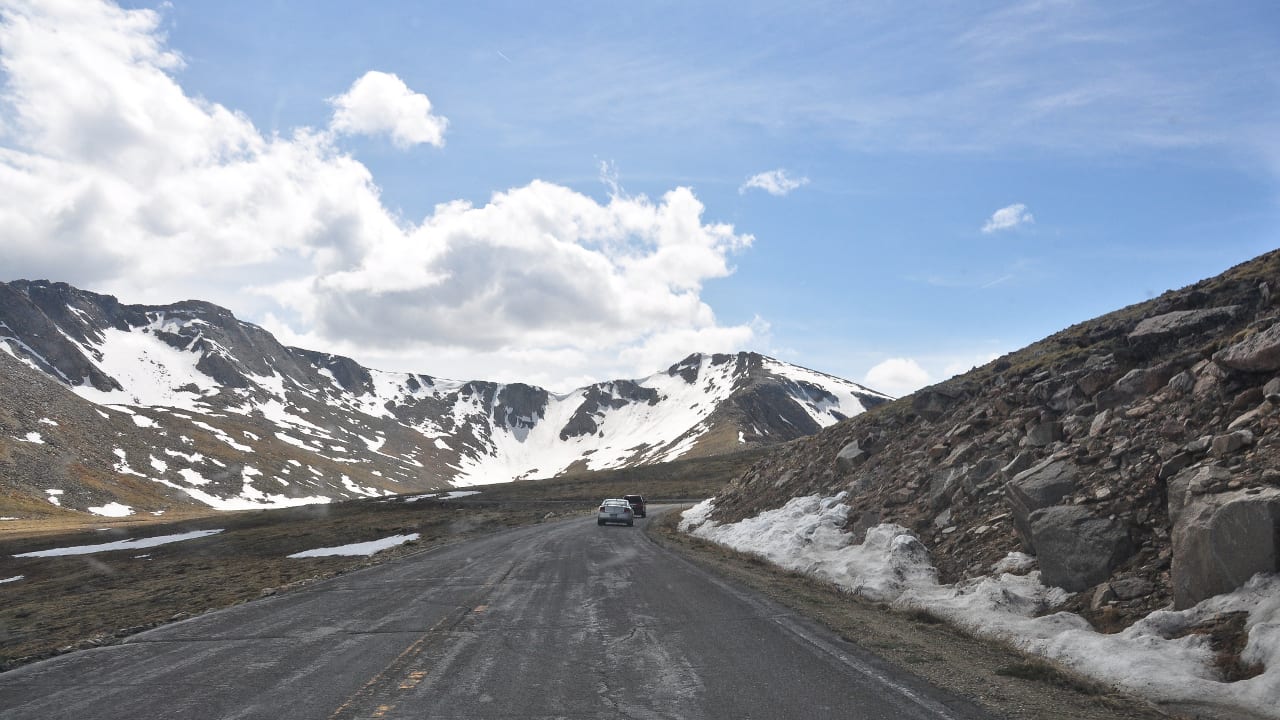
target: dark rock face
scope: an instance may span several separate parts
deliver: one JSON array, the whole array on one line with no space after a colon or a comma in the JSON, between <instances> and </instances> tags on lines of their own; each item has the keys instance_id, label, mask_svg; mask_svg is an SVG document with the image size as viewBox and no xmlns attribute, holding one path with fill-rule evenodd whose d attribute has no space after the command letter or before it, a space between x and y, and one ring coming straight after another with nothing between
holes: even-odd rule
<instances>
[{"instance_id":1,"label":"dark rock face","mask_svg":"<svg viewBox=\"0 0 1280 720\"><path fill-rule=\"evenodd\" d=\"M697 380L701 363L701 355L695 353L676 364L670 367L667 371L668 375L674 376L678 375L682 377L686 383L694 384Z\"/></svg>"},{"instance_id":2,"label":"dark rock face","mask_svg":"<svg viewBox=\"0 0 1280 720\"><path fill-rule=\"evenodd\" d=\"M1187 608L1206 598L1236 589L1255 574L1280 570L1280 548L1277 537L1280 532L1280 489L1271 488L1251 495L1248 491L1236 491L1199 499L1184 510L1173 532L1173 558L1171 574L1175 609Z\"/></svg>"},{"instance_id":3,"label":"dark rock face","mask_svg":"<svg viewBox=\"0 0 1280 720\"><path fill-rule=\"evenodd\" d=\"M1026 549L1031 550L1035 547L1031 524L1031 516L1035 511L1055 505L1077 489L1078 468L1069 461L1049 458L1015 476L1005 484L1005 495L1012 510L1015 527Z\"/></svg>"},{"instance_id":4,"label":"dark rock face","mask_svg":"<svg viewBox=\"0 0 1280 720\"><path fill-rule=\"evenodd\" d=\"M86 351L63 335L49 317L28 295L33 291L47 303L49 294L62 292L62 287L31 283L15 283L11 285L0 283L0 337L18 337L27 350L22 354L46 372L72 385L78 385L86 381L99 390L108 391L120 389L119 383L102 372L84 356ZM79 329L82 340L86 332L83 322L76 318L72 324ZM60 306L60 314L71 314L66 306ZM40 292L47 287L50 292Z\"/></svg>"},{"instance_id":5,"label":"dark rock face","mask_svg":"<svg viewBox=\"0 0 1280 720\"><path fill-rule=\"evenodd\" d=\"M1038 510L1031 515L1030 522L1032 544L1040 564L1043 584L1060 587L1071 592L1079 592L1107 579L1113 570L1132 554L1133 548L1126 528L1116 520L1094 516L1088 509L1078 506L1054 506Z\"/></svg>"},{"instance_id":6,"label":"dark rock face","mask_svg":"<svg viewBox=\"0 0 1280 720\"><path fill-rule=\"evenodd\" d=\"M318 369L328 371L342 388L357 395L370 393L374 391L372 377L368 370L350 358L342 356L297 348L289 348L289 352Z\"/></svg>"},{"instance_id":7,"label":"dark rock face","mask_svg":"<svg viewBox=\"0 0 1280 720\"><path fill-rule=\"evenodd\" d=\"M494 419L505 423L510 427L531 428L544 416L549 396L546 390L524 384L506 384L498 395L498 403L494 411Z\"/></svg>"},{"instance_id":8,"label":"dark rock face","mask_svg":"<svg viewBox=\"0 0 1280 720\"><path fill-rule=\"evenodd\" d=\"M659 401L657 390L640 386L632 381L624 380L590 386L585 389L583 400L571 418L562 429L559 436L561 440L593 434L599 429L595 418L607 408L617 409L632 403L644 403L652 405ZM546 405L546 395L544 391L541 399L542 407Z\"/></svg>"}]
</instances>

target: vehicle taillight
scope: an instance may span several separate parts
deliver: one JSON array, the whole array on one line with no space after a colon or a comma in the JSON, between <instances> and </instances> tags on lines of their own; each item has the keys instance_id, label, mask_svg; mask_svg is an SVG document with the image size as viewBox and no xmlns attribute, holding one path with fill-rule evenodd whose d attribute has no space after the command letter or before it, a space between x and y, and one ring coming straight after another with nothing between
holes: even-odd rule
<instances>
[{"instance_id":1,"label":"vehicle taillight","mask_svg":"<svg viewBox=\"0 0 1280 720\"><path fill-rule=\"evenodd\" d=\"M625 513L629 514L633 511L629 508L625 508L624 511Z\"/></svg>"},{"instance_id":2,"label":"vehicle taillight","mask_svg":"<svg viewBox=\"0 0 1280 720\"><path fill-rule=\"evenodd\" d=\"M598 511L601 512L605 512L606 510L605 505L604 507L603 505L599 507Z\"/></svg>"}]
</instances>

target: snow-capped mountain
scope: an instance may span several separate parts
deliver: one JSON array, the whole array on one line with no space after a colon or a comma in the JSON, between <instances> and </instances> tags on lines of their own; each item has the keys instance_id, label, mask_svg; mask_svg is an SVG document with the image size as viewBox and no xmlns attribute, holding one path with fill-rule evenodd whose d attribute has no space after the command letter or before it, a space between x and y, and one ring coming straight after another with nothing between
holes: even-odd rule
<instances>
[{"instance_id":1,"label":"snow-capped mountain","mask_svg":"<svg viewBox=\"0 0 1280 720\"><path fill-rule=\"evenodd\" d=\"M570 471L614 468L724 452L803 437L889 398L859 385L752 353L695 355L646 378L599 383L559 395L531 385L456 380L367 369L348 358L281 345L271 334L210 303L187 301L165 306L123 305L113 298L46 281L17 281L0 287L0 473L16 495L71 508L110 512L154 510L191 500L225 509L264 507L553 476Z\"/></svg>"}]
</instances>

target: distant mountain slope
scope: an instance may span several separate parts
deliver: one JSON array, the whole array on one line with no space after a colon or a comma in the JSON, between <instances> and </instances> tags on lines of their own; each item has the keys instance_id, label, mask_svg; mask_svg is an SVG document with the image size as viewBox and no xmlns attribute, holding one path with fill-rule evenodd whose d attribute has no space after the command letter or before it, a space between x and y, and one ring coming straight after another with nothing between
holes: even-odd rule
<instances>
[{"instance_id":1,"label":"distant mountain slope","mask_svg":"<svg viewBox=\"0 0 1280 720\"><path fill-rule=\"evenodd\" d=\"M224 308L193 300L165 306L123 305L114 298L47 281L13 281L0 290L0 469L9 504L19 511L53 506L122 512L152 510L193 501L228 509L272 506L558 475L567 471L626 467L783 442L812 433L890 398L856 384L755 354L695 355L647 378L599 383L560 395L530 385L455 380L366 369L349 358L282 345L262 328L240 321Z\"/></svg>"}]
</instances>

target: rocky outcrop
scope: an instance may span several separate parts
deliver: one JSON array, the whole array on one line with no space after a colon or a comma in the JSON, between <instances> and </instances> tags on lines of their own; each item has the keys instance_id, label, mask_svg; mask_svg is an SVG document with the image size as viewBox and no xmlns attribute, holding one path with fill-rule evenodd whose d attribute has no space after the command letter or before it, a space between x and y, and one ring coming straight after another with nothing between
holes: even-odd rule
<instances>
[{"instance_id":1,"label":"rocky outcrop","mask_svg":"<svg viewBox=\"0 0 1280 720\"><path fill-rule=\"evenodd\" d=\"M1082 591L1109 578L1113 570L1132 554L1133 549L1126 526L1114 518L1098 517L1086 508L1078 506L1054 506L1035 511L1029 519L1032 550L1039 559L1043 582L1047 585L1060 587L1072 592Z\"/></svg>"},{"instance_id":2,"label":"rocky outcrop","mask_svg":"<svg viewBox=\"0 0 1280 720\"><path fill-rule=\"evenodd\" d=\"M1255 488L1201 497L1194 501L1182 512L1173 532L1172 575L1174 608L1188 608L1201 600L1236 589L1258 572L1280 572L1280 488Z\"/></svg>"},{"instance_id":3,"label":"rocky outcrop","mask_svg":"<svg viewBox=\"0 0 1280 720\"><path fill-rule=\"evenodd\" d=\"M944 582L982 576L1013 549L1034 552L1044 580L1077 593L1066 605L1112 631L1174 601L1182 605L1235 587L1254 571L1275 568L1270 549L1279 528L1270 498L1280 489L1280 298L1272 289L1280 282L1280 250L1196 284L1072 327L972 371L788 445L760 461L717 497L714 519L728 523L779 506L794 496L847 494L848 527L865 530L868 522L891 522L912 529L927 546Z\"/></svg>"},{"instance_id":4,"label":"rocky outcrop","mask_svg":"<svg viewBox=\"0 0 1280 720\"><path fill-rule=\"evenodd\" d=\"M1246 339L1227 348L1214 356L1214 361L1228 368L1253 372L1266 372L1280 369L1280 322L1263 331L1252 335Z\"/></svg>"}]
</instances>

